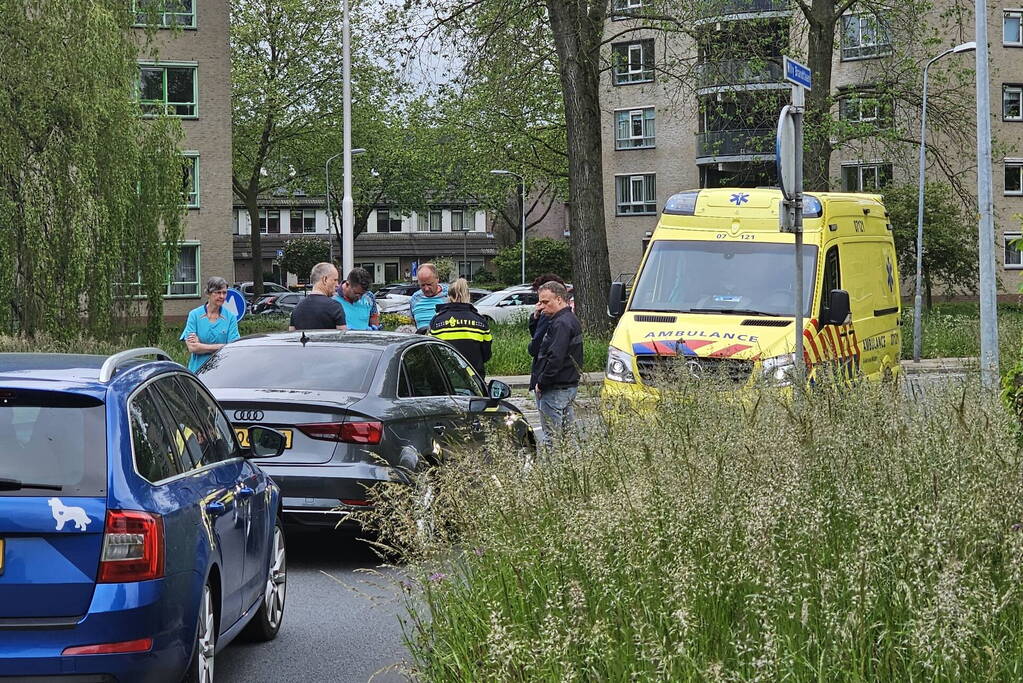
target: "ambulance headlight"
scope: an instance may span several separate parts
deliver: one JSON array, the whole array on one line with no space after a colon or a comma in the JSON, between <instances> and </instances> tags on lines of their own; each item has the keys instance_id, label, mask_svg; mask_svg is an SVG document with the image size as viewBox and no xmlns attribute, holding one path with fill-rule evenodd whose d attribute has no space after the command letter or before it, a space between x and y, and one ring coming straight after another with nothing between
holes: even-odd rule
<instances>
[{"instance_id":1,"label":"ambulance headlight","mask_svg":"<svg viewBox=\"0 0 1023 683\"><path fill-rule=\"evenodd\" d=\"M626 383L635 383L636 379L632 370L632 359L631 355L623 351L612 346L609 346L608 355L605 374L607 379L614 381Z\"/></svg>"},{"instance_id":2,"label":"ambulance headlight","mask_svg":"<svg viewBox=\"0 0 1023 683\"><path fill-rule=\"evenodd\" d=\"M792 383L792 378L796 369L794 352L778 356L764 359L762 362L763 377L767 382L778 385L788 385Z\"/></svg>"}]
</instances>

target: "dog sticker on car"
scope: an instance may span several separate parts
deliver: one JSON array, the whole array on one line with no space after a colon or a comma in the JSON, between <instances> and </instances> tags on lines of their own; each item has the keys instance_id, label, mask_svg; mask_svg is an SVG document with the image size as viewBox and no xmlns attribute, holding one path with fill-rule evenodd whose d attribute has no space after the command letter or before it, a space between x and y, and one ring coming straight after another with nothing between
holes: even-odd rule
<instances>
[{"instance_id":1,"label":"dog sticker on car","mask_svg":"<svg viewBox=\"0 0 1023 683\"><path fill-rule=\"evenodd\" d=\"M84 531L91 522L84 509L80 507L66 506L59 498L50 498L48 501L52 515L56 523L56 531L62 531L65 524L69 521L73 522L76 530Z\"/></svg>"}]
</instances>

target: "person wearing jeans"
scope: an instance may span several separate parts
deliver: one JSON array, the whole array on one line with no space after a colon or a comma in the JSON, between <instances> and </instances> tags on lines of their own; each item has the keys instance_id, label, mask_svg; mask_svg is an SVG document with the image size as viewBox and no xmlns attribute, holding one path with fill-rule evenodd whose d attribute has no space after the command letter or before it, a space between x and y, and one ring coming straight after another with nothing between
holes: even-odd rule
<instances>
[{"instance_id":1,"label":"person wearing jeans","mask_svg":"<svg viewBox=\"0 0 1023 683\"><path fill-rule=\"evenodd\" d=\"M551 281L540 286L538 291L540 312L549 318L547 328L539 347L534 385L538 411L540 413L544 444L548 447L572 427L574 420L573 402L577 394L583 359L583 340L580 322L568 304L568 292L564 285Z\"/></svg>"}]
</instances>

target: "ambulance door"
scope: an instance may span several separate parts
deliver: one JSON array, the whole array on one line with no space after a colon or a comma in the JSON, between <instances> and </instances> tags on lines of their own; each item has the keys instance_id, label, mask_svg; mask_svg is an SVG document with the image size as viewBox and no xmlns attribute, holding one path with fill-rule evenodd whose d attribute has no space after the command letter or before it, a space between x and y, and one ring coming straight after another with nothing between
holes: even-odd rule
<instances>
[{"instance_id":1,"label":"ambulance door","mask_svg":"<svg viewBox=\"0 0 1023 683\"><path fill-rule=\"evenodd\" d=\"M867 376L874 376L881 371L883 366L891 362L892 331L898 321L898 296L894 267L893 254L886 254L887 243L880 240L849 240L843 244L842 272L845 289L849 292L852 322L846 331L846 342L850 346L860 373ZM894 358L898 360L897 349Z\"/></svg>"},{"instance_id":2,"label":"ambulance door","mask_svg":"<svg viewBox=\"0 0 1023 683\"><path fill-rule=\"evenodd\" d=\"M824 250L819 309L816 318L817 335L811 335L810 342L804 350L814 368L814 374L821 379L828 375L836 379L850 379L855 375L857 358L855 354L855 346L850 340L849 329L854 325L826 325L829 315L828 305L830 291L837 289L848 289L847 272L845 265L845 244L839 245L838 241L832 241Z\"/></svg>"}]
</instances>

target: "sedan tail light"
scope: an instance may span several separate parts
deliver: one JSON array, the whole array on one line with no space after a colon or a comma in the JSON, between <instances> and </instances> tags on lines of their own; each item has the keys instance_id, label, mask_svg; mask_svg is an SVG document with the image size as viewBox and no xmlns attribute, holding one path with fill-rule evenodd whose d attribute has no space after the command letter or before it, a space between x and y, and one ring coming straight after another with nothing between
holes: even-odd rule
<instances>
[{"instance_id":1,"label":"sedan tail light","mask_svg":"<svg viewBox=\"0 0 1023 683\"><path fill-rule=\"evenodd\" d=\"M108 510L105 525L102 554L97 577L98 583L119 583L145 581L164 576L165 549L163 520L160 516L141 511L119 510Z\"/></svg>"},{"instance_id":2,"label":"sedan tail light","mask_svg":"<svg viewBox=\"0 0 1023 683\"><path fill-rule=\"evenodd\" d=\"M364 422L314 423L295 425L295 427L307 436L314 439L340 442L366 444L379 444L383 434L383 426L381 422L371 421Z\"/></svg>"}]
</instances>

